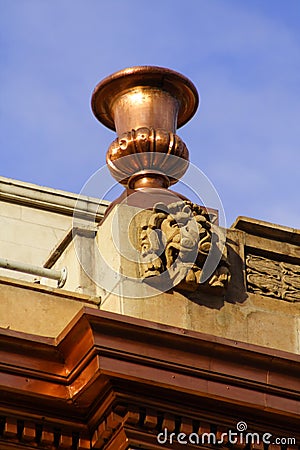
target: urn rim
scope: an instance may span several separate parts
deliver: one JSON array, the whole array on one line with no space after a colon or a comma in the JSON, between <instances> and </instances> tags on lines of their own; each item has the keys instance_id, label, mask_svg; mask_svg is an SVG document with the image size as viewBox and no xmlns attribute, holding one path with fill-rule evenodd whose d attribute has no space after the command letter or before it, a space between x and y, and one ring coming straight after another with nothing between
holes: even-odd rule
<instances>
[{"instance_id":1,"label":"urn rim","mask_svg":"<svg viewBox=\"0 0 300 450\"><path fill-rule=\"evenodd\" d=\"M185 76L171 69L155 66L136 66L127 68L114 73L100 81L95 88L92 95L91 104L92 110L97 119L104 125L110 129L115 131L115 126L114 119L112 115L112 106L116 98L125 92L137 87L152 87L160 89L167 92L177 99L179 107L177 122L177 128L181 127L191 119L197 110L199 103L199 96L195 85Z\"/></svg>"}]
</instances>

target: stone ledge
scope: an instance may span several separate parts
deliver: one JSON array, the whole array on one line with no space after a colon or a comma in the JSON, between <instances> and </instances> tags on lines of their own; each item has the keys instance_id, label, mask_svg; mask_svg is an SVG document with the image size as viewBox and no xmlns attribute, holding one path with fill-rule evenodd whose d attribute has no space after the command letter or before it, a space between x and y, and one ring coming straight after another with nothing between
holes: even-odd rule
<instances>
[{"instance_id":1,"label":"stone ledge","mask_svg":"<svg viewBox=\"0 0 300 450\"><path fill-rule=\"evenodd\" d=\"M5 277L0 276L0 290L2 285L9 286L26 290L30 290L35 293L51 295L59 297L66 299L72 299L72 300L90 304L94 304L99 305L99 297L96 299L88 295L77 293L73 291L69 291L42 285L38 283L33 283L13 278Z\"/></svg>"},{"instance_id":2,"label":"stone ledge","mask_svg":"<svg viewBox=\"0 0 300 450\"><path fill-rule=\"evenodd\" d=\"M233 229L237 229L245 232L249 234L270 239L288 243L293 244L300 245L300 230L289 227L284 226L275 224L260 220L246 217L240 215L235 221L230 228Z\"/></svg>"},{"instance_id":3,"label":"stone ledge","mask_svg":"<svg viewBox=\"0 0 300 450\"><path fill-rule=\"evenodd\" d=\"M29 206L35 208L42 209L70 216L72 216L76 207L78 214L82 213L85 217L94 216L97 221L101 220L110 202L103 200L68 192L40 186L3 177L0 177L0 201Z\"/></svg>"},{"instance_id":4,"label":"stone ledge","mask_svg":"<svg viewBox=\"0 0 300 450\"><path fill-rule=\"evenodd\" d=\"M13 330L42 336L55 337L63 330L78 311L84 306L98 308L100 302L100 298L67 291L18 280L8 278L0 277L0 294L1 298L0 307L0 328Z\"/></svg>"}]
</instances>

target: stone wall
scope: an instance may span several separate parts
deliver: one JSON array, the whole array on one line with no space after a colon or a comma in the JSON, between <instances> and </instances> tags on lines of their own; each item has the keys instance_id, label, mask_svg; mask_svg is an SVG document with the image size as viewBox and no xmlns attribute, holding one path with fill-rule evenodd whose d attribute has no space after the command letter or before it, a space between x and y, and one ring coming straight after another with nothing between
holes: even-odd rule
<instances>
[{"instance_id":1,"label":"stone wall","mask_svg":"<svg viewBox=\"0 0 300 450\"><path fill-rule=\"evenodd\" d=\"M73 212L75 207L85 212L96 213L98 220L103 216L107 203L103 202L99 203L96 199L81 197L78 204L78 195L5 178L0 176L0 253L2 258L8 259L35 265L42 266L54 248L72 226ZM28 281L32 281L37 277L0 268L0 276L7 276Z\"/></svg>"},{"instance_id":2,"label":"stone wall","mask_svg":"<svg viewBox=\"0 0 300 450\"><path fill-rule=\"evenodd\" d=\"M231 228L227 230L226 243L231 280L226 290L216 291L208 286L189 292L177 286L165 292L152 293L147 288L147 279L130 285L130 297L126 293L126 287L131 277L138 278L139 266L135 259L133 241L137 241L138 220L131 228L131 239L126 239L130 217L137 217L131 207L123 206L112 211L98 229L78 229L61 249L61 253L50 259L54 267L73 264L72 275L66 285L69 289L101 297L100 309L178 327L183 329L197 331L234 340L237 343L244 342L300 354L300 312L298 267L300 258L300 235L299 231L257 220L240 217ZM263 271L253 288L252 270ZM84 271L78 261L79 254L85 255ZM259 263L255 270L254 258ZM274 267L279 269L279 273L274 273ZM282 287L278 292L278 285L281 281ZM252 262L249 267L249 254ZM106 289L107 285L114 289Z\"/></svg>"},{"instance_id":3,"label":"stone wall","mask_svg":"<svg viewBox=\"0 0 300 450\"><path fill-rule=\"evenodd\" d=\"M64 290L47 287L36 284L10 278L0 277L0 328L8 329L48 337L57 337L79 311L85 306L94 308L98 308L99 304L99 298L78 294Z\"/></svg>"},{"instance_id":4,"label":"stone wall","mask_svg":"<svg viewBox=\"0 0 300 450\"><path fill-rule=\"evenodd\" d=\"M226 255L231 278L226 289L216 290L209 284L190 291L180 284L162 292L158 291L149 295L147 284L151 278L133 284L128 297L125 289L131 277L138 278L140 273L139 262L135 260L135 247L139 241L139 220L131 207L115 208L99 227L99 222L107 205L94 199L82 198L79 209L83 215L82 220L77 220L75 226L71 231L73 210L77 201L77 195L62 192L1 178L0 211L1 234L0 247L2 257L58 269L64 266L68 267L68 279L63 289L57 290L55 281L41 279L41 285L32 284L34 277L2 270L1 275L31 281L24 283L3 278L0 283L1 311L0 326L33 333L54 336L59 333L84 304L90 304L105 310L177 327L183 330L193 330L233 340L236 344L244 342L300 354L300 231L240 216L226 234Z\"/></svg>"}]
</instances>

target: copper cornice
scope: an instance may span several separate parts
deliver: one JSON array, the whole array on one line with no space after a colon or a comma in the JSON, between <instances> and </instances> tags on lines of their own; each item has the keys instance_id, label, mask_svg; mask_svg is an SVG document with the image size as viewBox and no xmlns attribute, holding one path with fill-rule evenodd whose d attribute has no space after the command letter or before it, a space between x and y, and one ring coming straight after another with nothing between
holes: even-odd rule
<instances>
[{"instance_id":1,"label":"copper cornice","mask_svg":"<svg viewBox=\"0 0 300 450\"><path fill-rule=\"evenodd\" d=\"M124 437L124 449L141 439L149 449L155 449L155 432L162 424L162 416L169 424L172 416L175 427L176 417L181 417L183 430L186 423L195 421L203 426L207 423L207 430L234 426L238 419L244 419L254 431L293 436L300 440L300 356L276 350L265 348L106 312L84 308L57 339L42 338L8 330L1 330L0 416L6 417L5 434L0 439L0 443L6 440L31 438L34 442L63 443L55 447L73 450L109 448L114 449L119 435ZM44 434L36 434L41 427ZM109 439L111 446L105 447Z\"/></svg>"},{"instance_id":2,"label":"copper cornice","mask_svg":"<svg viewBox=\"0 0 300 450\"><path fill-rule=\"evenodd\" d=\"M160 374L161 387L182 389L187 392L213 396L218 392L220 398L259 406L259 394L256 399L247 394L247 390L265 393L261 399L260 408L273 410L272 395L285 397L287 407L289 397L300 400L300 356L284 352L189 331L110 313L84 308L73 320L66 330L56 339L43 338L7 330L1 330L1 375L13 390L15 377L29 377L37 382L22 385L17 383L15 392L37 395L43 394L52 397L54 386L68 386L69 397L83 395L88 381L93 379L99 369L98 376L113 375L109 367L112 362L114 377L124 378L127 369L138 366L148 368L149 376L142 375L143 371L135 370L134 379L152 384L156 376L152 372L156 366ZM214 391L213 385L201 384L201 378L223 385L225 389ZM233 398L225 387L229 384L238 388L239 398ZM198 380L198 387L189 384L196 375ZM166 375L171 372L181 374L178 378ZM286 412L296 413L292 406L293 401ZM54 397L67 400L64 393L61 397L55 393ZM87 378L82 377L82 372L91 373ZM51 390L46 387L47 383L53 386ZM45 389L40 388L45 382ZM240 362L247 361L246 366ZM281 382L284 377L285 383Z\"/></svg>"}]
</instances>

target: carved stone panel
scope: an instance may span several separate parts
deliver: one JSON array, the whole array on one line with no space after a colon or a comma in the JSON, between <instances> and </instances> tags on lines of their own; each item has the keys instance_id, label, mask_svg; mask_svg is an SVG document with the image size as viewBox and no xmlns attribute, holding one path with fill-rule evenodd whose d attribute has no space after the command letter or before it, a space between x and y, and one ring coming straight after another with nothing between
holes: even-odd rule
<instances>
[{"instance_id":1,"label":"carved stone panel","mask_svg":"<svg viewBox=\"0 0 300 450\"><path fill-rule=\"evenodd\" d=\"M212 219L206 209L189 201L180 201L167 205L160 203L156 204L141 229L139 242L142 258L140 268L141 278L145 280L163 275L167 275L172 281L172 286L185 290L195 290L202 286L212 289L222 290L227 287L230 277L229 264L227 260L226 246L216 231L216 227L212 225ZM210 266L203 281L203 270L208 257L214 251Z\"/></svg>"},{"instance_id":2,"label":"carved stone panel","mask_svg":"<svg viewBox=\"0 0 300 450\"><path fill-rule=\"evenodd\" d=\"M277 261L260 256L249 254L246 258L246 263L247 283L248 291L262 295L274 297L279 299L293 302L296 301L300 301L300 265Z\"/></svg>"}]
</instances>

